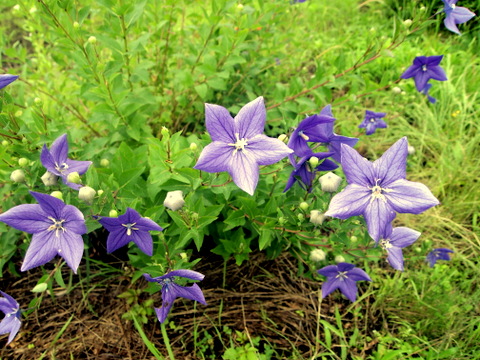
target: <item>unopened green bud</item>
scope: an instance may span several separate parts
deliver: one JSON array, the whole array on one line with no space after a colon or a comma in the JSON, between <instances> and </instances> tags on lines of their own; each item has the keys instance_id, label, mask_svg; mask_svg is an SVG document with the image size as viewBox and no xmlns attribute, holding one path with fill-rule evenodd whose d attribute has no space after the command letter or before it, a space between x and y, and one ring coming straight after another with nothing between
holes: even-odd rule
<instances>
[{"instance_id":1,"label":"unopened green bud","mask_svg":"<svg viewBox=\"0 0 480 360\"><path fill-rule=\"evenodd\" d=\"M169 129L164 126L162 126L161 131L162 136L169 136Z\"/></svg>"},{"instance_id":2,"label":"unopened green bud","mask_svg":"<svg viewBox=\"0 0 480 360\"><path fill-rule=\"evenodd\" d=\"M118 212L115 210L113 209L109 211L109 217L116 217L118 216Z\"/></svg>"},{"instance_id":3,"label":"unopened green bud","mask_svg":"<svg viewBox=\"0 0 480 360\"><path fill-rule=\"evenodd\" d=\"M45 186L52 186L57 185L58 179L58 177L54 174L47 171L41 178L41 179Z\"/></svg>"},{"instance_id":4,"label":"unopened green bud","mask_svg":"<svg viewBox=\"0 0 480 360\"><path fill-rule=\"evenodd\" d=\"M9 142L7 140L3 140L2 142L2 146L5 147L9 145Z\"/></svg>"},{"instance_id":5,"label":"unopened green bud","mask_svg":"<svg viewBox=\"0 0 480 360\"><path fill-rule=\"evenodd\" d=\"M289 137L285 134L282 134L278 136L278 140L282 141L283 142L287 142L288 138Z\"/></svg>"},{"instance_id":6,"label":"unopened green bud","mask_svg":"<svg viewBox=\"0 0 480 360\"><path fill-rule=\"evenodd\" d=\"M92 188L88 186L84 186L79 189L79 193L78 195L79 199L87 203L87 204L91 204L96 194L96 191Z\"/></svg>"},{"instance_id":7,"label":"unopened green bud","mask_svg":"<svg viewBox=\"0 0 480 360\"><path fill-rule=\"evenodd\" d=\"M308 209L309 205L307 202L301 202L299 205L300 209L304 210L305 212Z\"/></svg>"},{"instance_id":8,"label":"unopened green bud","mask_svg":"<svg viewBox=\"0 0 480 360\"><path fill-rule=\"evenodd\" d=\"M16 111L14 115L16 116L14 117L18 117L22 116L23 112L24 111L19 110L17 111Z\"/></svg>"},{"instance_id":9,"label":"unopened green bud","mask_svg":"<svg viewBox=\"0 0 480 360\"><path fill-rule=\"evenodd\" d=\"M407 19L403 21L404 26L409 27L412 25L413 21L411 19Z\"/></svg>"},{"instance_id":10,"label":"unopened green bud","mask_svg":"<svg viewBox=\"0 0 480 360\"><path fill-rule=\"evenodd\" d=\"M350 239L351 242L354 243L358 241L358 238L355 236L351 236Z\"/></svg>"},{"instance_id":11,"label":"unopened green bud","mask_svg":"<svg viewBox=\"0 0 480 360\"><path fill-rule=\"evenodd\" d=\"M198 147L197 144L192 142L189 147L190 147L190 150L195 151L197 148Z\"/></svg>"},{"instance_id":12,"label":"unopened green bud","mask_svg":"<svg viewBox=\"0 0 480 360\"><path fill-rule=\"evenodd\" d=\"M302 222L302 220L303 222L305 218L303 214L301 214L301 213L297 215L298 220Z\"/></svg>"},{"instance_id":13,"label":"unopened green bud","mask_svg":"<svg viewBox=\"0 0 480 360\"><path fill-rule=\"evenodd\" d=\"M326 254L323 250L319 249L315 249L310 252L310 256L309 256L311 261L318 262L325 260L326 256Z\"/></svg>"},{"instance_id":14,"label":"unopened green bud","mask_svg":"<svg viewBox=\"0 0 480 360\"><path fill-rule=\"evenodd\" d=\"M80 25L76 20L73 24L73 26L76 30L77 29L81 26Z\"/></svg>"},{"instance_id":15,"label":"unopened green bud","mask_svg":"<svg viewBox=\"0 0 480 360\"><path fill-rule=\"evenodd\" d=\"M418 9L421 11L425 11L426 9L426 7L424 6L422 6Z\"/></svg>"},{"instance_id":16,"label":"unopened green bud","mask_svg":"<svg viewBox=\"0 0 480 360\"><path fill-rule=\"evenodd\" d=\"M30 8L29 12L31 13L29 14L33 14L37 12L37 9L34 5L32 8Z\"/></svg>"},{"instance_id":17,"label":"unopened green bud","mask_svg":"<svg viewBox=\"0 0 480 360\"><path fill-rule=\"evenodd\" d=\"M63 196L62 192L58 191L54 191L50 194L53 198L54 197L63 201Z\"/></svg>"},{"instance_id":18,"label":"unopened green bud","mask_svg":"<svg viewBox=\"0 0 480 360\"><path fill-rule=\"evenodd\" d=\"M88 43L92 44L96 44L97 40L95 36L90 36L88 39Z\"/></svg>"},{"instance_id":19,"label":"unopened green bud","mask_svg":"<svg viewBox=\"0 0 480 360\"><path fill-rule=\"evenodd\" d=\"M420 253L423 251L421 247L418 246L414 248L415 252Z\"/></svg>"},{"instance_id":20,"label":"unopened green bud","mask_svg":"<svg viewBox=\"0 0 480 360\"><path fill-rule=\"evenodd\" d=\"M71 183L80 184L82 183L80 176L78 172L72 172L67 175L67 182Z\"/></svg>"},{"instance_id":21,"label":"unopened green bud","mask_svg":"<svg viewBox=\"0 0 480 360\"><path fill-rule=\"evenodd\" d=\"M17 5L13 6L13 10L15 11L19 11L20 9L20 5L19 4L15 4Z\"/></svg>"},{"instance_id":22,"label":"unopened green bud","mask_svg":"<svg viewBox=\"0 0 480 360\"><path fill-rule=\"evenodd\" d=\"M310 222L314 224L315 225L320 225L324 222L325 218L325 215L318 210L311 210L310 215Z\"/></svg>"},{"instance_id":23,"label":"unopened green bud","mask_svg":"<svg viewBox=\"0 0 480 360\"><path fill-rule=\"evenodd\" d=\"M18 161L19 166L23 167L27 166L29 162L28 159L24 158L20 158Z\"/></svg>"},{"instance_id":24,"label":"unopened green bud","mask_svg":"<svg viewBox=\"0 0 480 360\"><path fill-rule=\"evenodd\" d=\"M183 252L179 254L182 260L188 259L187 258L187 254L184 252Z\"/></svg>"},{"instance_id":25,"label":"unopened green bud","mask_svg":"<svg viewBox=\"0 0 480 360\"><path fill-rule=\"evenodd\" d=\"M25 180L25 174L23 170L19 169L18 169L16 170L15 170L11 173L10 178L13 182L20 183L24 182Z\"/></svg>"},{"instance_id":26,"label":"unopened green bud","mask_svg":"<svg viewBox=\"0 0 480 360\"><path fill-rule=\"evenodd\" d=\"M103 167L108 167L109 165L109 160L104 158L102 160L101 158L100 165Z\"/></svg>"},{"instance_id":27,"label":"unopened green bud","mask_svg":"<svg viewBox=\"0 0 480 360\"><path fill-rule=\"evenodd\" d=\"M286 220L284 217L279 217L278 220L279 224L281 225L285 224Z\"/></svg>"},{"instance_id":28,"label":"unopened green bud","mask_svg":"<svg viewBox=\"0 0 480 360\"><path fill-rule=\"evenodd\" d=\"M104 191L102 190L98 190L97 193L99 196L103 195Z\"/></svg>"},{"instance_id":29,"label":"unopened green bud","mask_svg":"<svg viewBox=\"0 0 480 360\"><path fill-rule=\"evenodd\" d=\"M393 87L392 90L393 93L396 94L401 94L402 91L400 87Z\"/></svg>"},{"instance_id":30,"label":"unopened green bud","mask_svg":"<svg viewBox=\"0 0 480 360\"><path fill-rule=\"evenodd\" d=\"M239 3L237 6L237 10L241 11L242 9L243 11L244 5L240 3Z\"/></svg>"},{"instance_id":31,"label":"unopened green bud","mask_svg":"<svg viewBox=\"0 0 480 360\"><path fill-rule=\"evenodd\" d=\"M41 98L38 97L37 96L34 100L35 105L40 106L44 103L43 102Z\"/></svg>"},{"instance_id":32,"label":"unopened green bud","mask_svg":"<svg viewBox=\"0 0 480 360\"><path fill-rule=\"evenodd\" d=\"M342 181L342 178L335 174L331 172L329 172L319 178L319 183L320 181L322 191L331 193L336 192L339 186Z\"/></svg>"},{"instance_id":33,"label":"unopened green bud","mask_svg":"<svg viewBox=\"0 0 480 360\"><path fill-rule=\"evenodd\" d=\"M310 164L312 168L314 168L319 164L319 160L316 156L312 156L309 160L309 164Z\"/></svg>"},{"instance_id":34,"label":"unopened green bud","mask_svg":"<svg viewBox=\"0 0 480 360\"><path fill-rule=\"evenodd\" d=\"M341 255L337 255L336 257L335 255L335 262L339 263L344 262L345 262L345 258Z\"/></svg>"}]
</instances>

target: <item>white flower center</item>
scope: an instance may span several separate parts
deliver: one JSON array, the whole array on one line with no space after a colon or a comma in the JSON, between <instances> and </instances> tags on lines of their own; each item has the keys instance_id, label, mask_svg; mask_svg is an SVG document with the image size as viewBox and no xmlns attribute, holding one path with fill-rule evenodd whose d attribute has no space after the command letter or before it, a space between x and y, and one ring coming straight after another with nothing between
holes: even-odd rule
<instances>
[{"instance_id":1,"label":"white flower center","mask_svg":"<svg viewBox=\"0 0 480 360\"><path fill-rule=\"evenodd\" d=\"M335 278L339 278L344 279L348 278L347 273L347 271L342 272L338 271L338 273Z\"/></svg>"},{"instance_id":2,"label":"white flower center","mask_svg":"<svg viewBox=\"0 0 480 360\"><path fill-rule=\"evenodd\" d=\"M309 141L309 137L305 134L303 133L305 132L301 131L299 132L299 136L301 136L305 141Z\"/></svg>"},{"instance_id":3,"label":"white flower center","mask_svg":"<svg viewBox=\"0 0 480 360\"><path fill-rule=\"evenodd\" d=\"M53 224L48 227L47 231L51 231L55 230L55 235L58 239L59 235L59 231L61 230L64 232L67 230L61 225L66 221L64 220L59 220L53 218L53 217L49 217L47 218L53 222Z\"/></svg>"},{"instance_id":4,"label":"white flower center","mask_svg":"<svg viewBox=\"0 0 480 360\"><path fill-rule=\"evenodd\" d=\"M138 228L132 227L137 224L135 223L129 223L125 224L120 224L123 226L127 228L127 236L130 236L132 234L132 230L139 230Z\"/></svg>"},{"instance_id":5,"label":"white flower center","mask_svg":"<svg viewBox=\"0 0 480 360\"><path fill-rule=\"evenodd\" d=\"M452 10L456 8L456 5L455 4L451 4L450 6Z\"/></svg>"},{"instance_id":6,"label":"white flower center","mask_svg":"<svg viewBox=\"0 0 480 360\"><path fill-rule=\"evenodd\" d=\"M423 65L422 67L422 71L426 72L427 70L427 65Z\"/></svg>"},{"instance_id":7,"label":"white flower center","mask_svg":"<svg viewBox=\"0 0 480 360\"><path fill-rule=\"evenodd\" d=\"M391 189L382 188L382 187L378 185L378 182L382 179L377 179L376 181L376 185L371 188L369 188L372 192L371 196L370 203L372 202L376 199L380 199L384 201L385 202L387 202L387 200L384 194L392 191Z\"/></svg>"},{"instance_id":8,"label":"white flower center","mask_svg":"<svg viewBox=\"0 0 480 360\"><path fill-rule=\"evenodd\" d=\"M390 243L390 239L381 239L380 241L380 245L384 250L389 251L387 250L391 248L394 246Z\"/></svg>"},{"instance_id":9,"label":"white flower center","mask_svg":"<svg viewBox=\"0 0 480 360\"><path fill-rule=\"evenodd\" d=\"M236 154L236 152L240 150L245 152L246 151L245 148L248 144L248 139L242 138L240 140L239 135L239 133L235 133L236 138L236 142L234 143L230 143L227 145L235 147L234 152L233 150L232 156Z\"/></svg>"},{"instance_id":10,"label":"white flower center","mask_svg":"<svg viewBox=\"0 0 480 360\"><path fill-rule=\"evenodd\" d=\"M372 124L373 123L377 120L374 118L373 118L369 120Z\"/></svg>"},{"instance_id":11,"label":"white flower center","mask_svg":"<svg viewBox=\"0 0 480 360\"><path fill-rule=\"evenodd\" d=\"M56 170L61 173L66 170L68 170L69 166L65 163L63 163L59 165L56 163L54 164L56 165L55 168Z\"/></svg>"}]
</instances>

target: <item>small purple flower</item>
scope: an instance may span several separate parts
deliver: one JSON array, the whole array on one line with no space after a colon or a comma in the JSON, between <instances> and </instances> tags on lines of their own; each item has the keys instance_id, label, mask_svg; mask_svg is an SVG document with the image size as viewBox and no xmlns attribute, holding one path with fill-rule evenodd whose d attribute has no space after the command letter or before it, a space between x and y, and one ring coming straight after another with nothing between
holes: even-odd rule
<instances>
[{"instance_id":1,"label":"small purple flower","mask_svg":"<svg viewBox=\"0 0 480 360\"><path fill-rule=\"evenodd\" d=\"M389 224L385 229L380 239L373 239L378 243L379 243L383 250L387 251L387 260L394 269L402 271L404 270L402 249L412 244L417 240L421 233L406 227L401 227L393 228Z\"/></svg>"},{"instance_id":2,"label":"small purple flower","mask_svg":"<svg viewBox=\"0 0 480 360\"><path fill-rule=\"evenodd\" d=\"M426 259L429 263L430 267L434 267L435 263L436 264L437 260L444 260L449 261L450 259L449 253L454 253L454 251L446 248L438 248L433 250L427 255Z\"/></svg>"},{"instance_id":3,"label":"small purple flower","mask_svg":"<svg viewBox=\"0 0 480 360\"><path fill-rule=\"evenodd\" d=\"M228 110L221 106L209 104L205 104L206 126L213 142L204 148L194 168L200 170L212 173L226 171L231 175L235 184L241 189L252 196L258 183L259 173L259 165L267 165L274 164L293 152L280 140L268 137L263 134L266 118L266 112L263 97L259 97L243 107L233 119Z\"/></svg>"},{"instance_id":4,"label":"small purple flower","mask_svg":"<svg viewBox=\"0 0 480 360\"><path fill-rule=\"evenodd\" d=\"M420 92L426 87L427 83L430 79L441 81L446 81L447 79L445 72L439 65L443 58L443 54L438 56L420 56L415 58L412 65L401 75L401 79L406 79L414 77L415 84L418 91Z\"/></svg>"},{"instance_id":5,"label":"small purple flower","mask_svg":"<svg viewBox=\"0 0 480 360\"><path fill-rule=\"evenodd\" d=\"M443 0L445 6L444 9L446 16L444 23L447 29L458 34L461 34L456 25L464 23L476 15L468 9L463 7L458 7L455 5L458 0Z\"/></svg>"},{"instance_id":6,"label":"small purple flower","mask_svg":"<svg viewBox=\"0 0 480 360\"><path fill-rule=\"evenodd\" d=\"M151 282L155 282L161 285L162 305L160 308L155 308L158 320L162 323L164 322L176 298L181 297L199 302L202 304L207 305L203 294L200 288L196 283L191 286L181 286L176 284L174 278L175 276L200 281L204 279L204 275L198 272L191 270L180 269L172 271L162 276L153 278L148 274L143 274L147 281Z\"/></svg>"},{"instance_id":7,"label":"small purple flower","mask_svg":"<svg viewBox=\"0 0 480 360\"><path fill-rule=\"evenodd\" d=\"M395 217L397 212L418 214L440 203L424 184L406 180L406 160L408 153L408 142L406 136L398 141L391 147L376 161L370 162L349 146L342 145L342 156L341 163L349 186L334 196L325 215L345 219L354 216L363 215L366 221L369 233L373 239L378 239L388 225Z\"/></svg>"},{"instance_id":8,"label":"small purple flower","mask_svg":"<svg viewBox=\"0 0 480 360\"><path fill-rule=\"evenodd\" d=\"M429 95L429 90L431 89L432 85L432 84L427 83L425 87L421 92L422 93L427 96L429 102L433 104L435 104L437 100L433 97Z\"/></svg>"},{"instance_id":9,"label":"small purple flower","mask_svg":"<svg viewBox=\"0 0 480 360\"><path fill-rule=\"evenodd\" d=\"M153 239L149 232L150 231L161 231L164 229L150 219L142 217L138 212L131 208L127 208L125 214L115 217L102 217L99 221L110 233L107 239L107 252L111 253L121 247L125 246L132 240L146 255L153 256Z\"/></svg>"},{"instance_id":10,"label":"small purple flower","mask_svg":"<svg viewBox=\"0 0 480 360\"><path fill-rule=\"evenodd\" d=\"M1 76L0 74L0 89L2 89L4 88L14 81L18 79L19 76L6 74L2 74Z\"/></svg>"},{"instance_id":11,"label":"small purple flower","mask_svg":"<svg viewBox=\"0 0 480 360\"><path fill-rule=\"evenodd\" d=\"M84 174L92 163L91 161L81 161L71 160L67 158L68 154L68 147L67 134L63 134L52 143L52 144L49 150L44 143L41 154L41 161L43 166L51 173L62 178L63 182L68 186L76 190L80 189L82 185L68 182L67 178L70 173L76 172L80 175Z\"/></svg>"},{"instance_id":12,"label":"small purple flower","mask_svg":"<svg viewBox=\"0 0 480 360\"><path fill-rule=\"evenodd\" d=\"M20 205L10 209L4 213L0 214L0 221L21 231L33 234L31 242L27 250L21 271L25 271L44 264L48 262L57 255L63 257L70 268L76 273L83 254L84 246L82 235L87 232L83 215L81 211L74 206L65 204L62 200L49 195L31 191L30 194L37 200L38 204L28 204Z\"/></svg>"},{"instance_id":13,"label":"small purple flower","mask_svg":"<svg viewBox=\"0 0 480 360\"><path fill-rule=\"evenodd\" d=\"M365 271L356 267L352 264L342 262L335 265L329 265L317 271L320 275L327 277L327 281L322 284L322 298L324 298L338 288L350 301L355 302L357 293L356 281L372 281L371 279Z\"/></svg>"},{"instance_id":14,"label":"small purple flower","mask_svg":"<svg viewBox=\"0 0 480 360\"><path fill-rule=\"evenodd\" d=\"M366 130L366 135L369 135L374 134L377 128L387 128L387 125L383 119L386 115L386 113L380 113L382 112L377 113L369 110L366 110L365 117L361 124L357 127L361 128L365 128Z\"/></svg>"},{"instance_id":15,"label":"small purple flower","mask_svg":"<svg viewBox=\"0 0 480 360\"><path fill-rule=\"evenodd\" d=\"M8 341L7 344L8 344L14 339L20 328L21 324L21 311L17 302L17 301L7 294L0 290L0 293L3 297L0 298L0 309L5 315L0 324L0 335L9 333Z\"/></svg>"}]
</instances>

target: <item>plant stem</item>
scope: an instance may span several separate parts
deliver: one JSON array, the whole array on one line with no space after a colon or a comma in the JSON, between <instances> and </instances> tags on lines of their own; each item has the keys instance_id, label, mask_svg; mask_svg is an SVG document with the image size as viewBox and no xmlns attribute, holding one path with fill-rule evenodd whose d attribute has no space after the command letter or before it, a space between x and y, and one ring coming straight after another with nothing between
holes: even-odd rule
<instances>
[{"instance_id":1,"label":"plant stem","mask_svg":"<svg viewBox=\"0 0 480 360\"><path fill-rule=\"evenodd\" d=\"M161 323L161 329L164 342L166 348L170 358L170 360L175 360L175 357L172 350L167 332L165 327L165 323Z\"/></svg>"}]
</instances>

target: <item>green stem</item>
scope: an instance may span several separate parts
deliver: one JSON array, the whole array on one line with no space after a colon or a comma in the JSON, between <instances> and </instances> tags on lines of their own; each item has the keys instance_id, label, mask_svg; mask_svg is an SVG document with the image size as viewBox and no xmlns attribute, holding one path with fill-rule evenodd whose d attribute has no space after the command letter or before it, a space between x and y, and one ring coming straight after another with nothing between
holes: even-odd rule
<instances>
[{"instance_id":1,"label":"green stem","mask_svg":"<svg viewBox=\"0 0 480 360\"><path fill-rule=\"evenodd\" d=\"M164 343L170 358L170 360L175 360L175 357L172 350L167 332L165 327L165 323L161 323L161 328L162 334L164 341Z\"/></svg>"}]
</instances>

